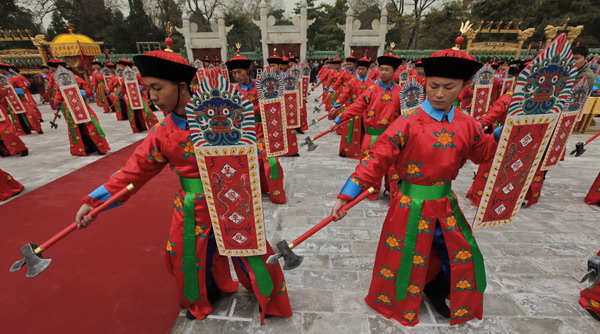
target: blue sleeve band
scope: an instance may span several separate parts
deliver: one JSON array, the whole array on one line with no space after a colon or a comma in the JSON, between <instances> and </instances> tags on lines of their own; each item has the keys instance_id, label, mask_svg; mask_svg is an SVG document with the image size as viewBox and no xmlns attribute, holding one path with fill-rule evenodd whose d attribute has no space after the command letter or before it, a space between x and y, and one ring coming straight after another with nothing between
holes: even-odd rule
<instances>
[{"instance_id":1,"label":"blue sleeve band","mask_svg":"<svg viewBox=\"0 0 600 334\"><path fill-rule=\"evenodd\" d=\"M329 88L330 93L331 92L332 92L336 91L332 88Z\"/></svg>"},{"instance_id":2,"label":"blue sleeve band","mask_svg":"<svg viewBox=\"0 0 600 334\"><path fill-rule=\"evenodd\" d=\"M503 126L499 126L501 127L496 128L493 133L495 141L498 142L500 138L502 132Z\"/></svg>"},{"instance_id":3,"label":"blue sleeve band","mask_svg":"<svg viewBox=\"0 0 600 334\"><path fill-rule=\"evenodd\" d=\"M80 88L80 92L83 98L84 97L86 96L86 91L81 89Z\"/></svg>"},{"instance_id":4,"label":"blue sleeve band","mask_svg":"<svg viewBox=\"0 0 600 334\"><path fill-rule=\"evenodd\" d=\"M341 122L341 120L339 116L335 116L337 117L333 120L336 124L340 124Z\"/></svg>"},{"instance_id":5,"label":"blue sleeve band","mask_svg":"<svg viewBox=\"0 0 600 334\"><path fill-rule=\"evenodd\" d=\"M24 90L20 88L14 88L14 89L17 94L22 95L24 94Z\"/></svg>"},{"instance_id":6,"label":"blue sleeve band","mask_svg":"<svg viewBox=\"0 0 600 334\"><path fill-rule=\"evenodd\" d=\"M346 183L342 189L340 193L349 196L353 198L356 198L362 191L361 187L358 185L349 177Z\"/></svg>"},{"instance_id":7,"label":"blue sleeve band","mask_svg":"<svg viewBox=\"0 0 600 334\"><path fill-rule=\"evenodd\" d=\"M108 200L112 196L104 186L105 185L102 185L96 189L89 194L88 196L96 200L100 201L104 201ZM122 203L118 201L117 201L105 209L106 210L122 205Z\"/></svg>"},{"instance_id":8,"label":"blue sleeve band","mask_svg":"<svg viewBox=\"0 0 600 334\"><path fill-rule=\"evenodd\" d=\"M334 109L335 108L341 107L341 104L336 102L333 104Z\"/></svg>"}]
</instances>

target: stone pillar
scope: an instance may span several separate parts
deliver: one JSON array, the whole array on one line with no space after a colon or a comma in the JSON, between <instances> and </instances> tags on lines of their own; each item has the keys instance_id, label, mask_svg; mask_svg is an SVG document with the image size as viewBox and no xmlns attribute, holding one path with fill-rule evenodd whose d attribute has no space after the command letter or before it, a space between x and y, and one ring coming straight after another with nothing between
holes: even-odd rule
<instances>
[{"instance_id":1,"label":"stone pillar","mask_svg":"<svg viewBox=\"0 0 600 334\"><path fill-rule=\"evenodd\" d=\"M300 39L301 43L300 50L300 55L298 55L302 61L307 61L307 31L308 27L307 20L307 6L306 1L302 0L301 4L300 13Z\"/></svg>"},{"instance_id":2,"label":"stone pillar","mask_svg":"<svg viewBox=\"0 0 600 334\"><path fill-rule=\"evenodd\" d=\"M349 56L351 53L351 44L353 31L354 11L350 8L349 8L346 13L345 33L344 46L344 56Z\"/></svg>"},{"instance_id":3,"label":"stone pillar","mask_svg":"<svg viewBox=\"0 0 600 334\"><path fill-rule=\"evenodd\" d=\"M384 4L381 13L380 23L379 30L379 47L377 55L380 56L384 54L385 52L385 46L387 30L387 26L388 12L386 8L388 3Z\"/></svg>"},{"instance_id":4,"label":"stone pillar","mask_svg":"<svg viewBox=\"0 0 600 334\"><path fill-rule=\"evenodd\" d=\"M268 37L268 29L267 6L264 0L262 0L259 5L260 11L260 22L261 36L262 48L263 60L263 64L266 64L266 59L270 56L269 53L267 41Z\"/></svg>"},{"instance_id":5,"label":"stone pillar","mask_svg":"<svg viewBox=\"0 0 600 334\"><path fill-rule=\"evenodd\" d=\"M224 63L228 60L227 47L227 40L224 17L222 13L218 13L217 16L218 38L220 42L221 46L221 59Z\"/></svg>"},{"instance_id":6,"label":"stone pillar","mask_svg":"<svg viewBox=\"0 0 600 334\"><path fill-rule=\"evenodd\" d=\"M191 30L190 25L189 15L188 13L184 11L182 15L182 24L183 22L182 32L184 36L184 41L185 41L187 57L190 63L194 61L194 59L192 51Z\"/></svg>"}]
</instances>

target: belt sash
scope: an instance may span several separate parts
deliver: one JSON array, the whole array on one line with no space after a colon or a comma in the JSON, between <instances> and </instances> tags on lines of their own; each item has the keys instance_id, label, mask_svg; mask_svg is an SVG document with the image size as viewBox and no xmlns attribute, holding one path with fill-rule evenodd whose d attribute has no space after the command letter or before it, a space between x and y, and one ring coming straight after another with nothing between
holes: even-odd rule
<instances>
[{"instance_id":1,"label":"belt sash","mask_svg":"<svg viewBox=\"0 0 600 334\"><path fill-rule=\"evenodd\" d=\"M371 136L370 146L368 147L372 147L375 142L378 138L386 129L384 128L377 128L367 127L366 130L366 134Z\"/></svg>"},{"instance_id":2,"label":"belt sash","mask_svg":"<svg viewBox=\"0 0 600 334\"><path fill-rule=\"evenodd\" d=\"M453 212L456 218L458 226L465 239L470 246L473 259L477 290L481 293L485 292L486 285L485 268L482 255L468 225L459 209L458 204L454 195L451 190L451 182L446 183L438 186L427 186L412 184L404 180L401 184L401 193L406 196L411 198L411 201L403 252L396 280L396 300L399 301L405 299L411 274L420 216L422 211L423 202L429 200L437 200L446 197L450 200Z\"/></svg>"}]
</instances>

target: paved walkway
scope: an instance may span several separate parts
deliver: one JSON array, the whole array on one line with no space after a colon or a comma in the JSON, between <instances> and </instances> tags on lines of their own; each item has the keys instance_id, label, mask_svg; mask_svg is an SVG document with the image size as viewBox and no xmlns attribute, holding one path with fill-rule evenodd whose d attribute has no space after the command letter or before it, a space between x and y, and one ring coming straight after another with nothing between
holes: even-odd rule
<instances>
[{"instance_id":1,"label":"paved walkway","mask_svg":"<svg viewBox=\"0 0 600 334\"><path fill-rule=\"evenodd\" d=\"M486 262L488 285L485 297L484 319L449 328L447 320L433 317L426 304L422 308L418 328L410 329L374 313L362 300L368 289L376 245L389 200L384 198L374 202L366 201L354 208L343 221L332 224L295 249L298 254L305 256L304 263L297 269L285 272L294 316L288 319L270 318L261 327L258 320L258 306L252 294L242 290L219 301L212 316L202 321L187 321L183 311L174 324L172 333L406 333L600 333L600 323L594 321L577 303L579 290L585 286L578 283L586 268L587 259L600 249L600 207L585 205L583 198L600 169L600 140L588 145L586 154L578 158L568 157L558 168L549 172L539 204L520 211L514 225L474 231ZM288 203L276 206L265 200L265 210L269 239L273 244L282 239L290 241L327 216L337 194L356 164L355 160L337 157L339 136L331 134L318 140L319 148L311 153L302 149L299 158L282 158ZM43 123L45 134L22 137L32 152L29 157L9 157L0 160L0 167L10 173L30 191L102 157L95 155L84 157L70 157L64 121L59 119L59 129L50 129L49 122ZM104 114L94 105L113 151L143 138L144 134L132 134L128 122L117 122L114 114ZM471 184L476 166L468 162L453 185L467 219L472 220L476 209L463 197ZM306 134L313 135L326 129L328 123L324 120ZM573 147L575 142L587 139L590 135L573 135L568 147ZM46 119L51 119L49 106L40 106Z\"/></svg>"}]
</instances>

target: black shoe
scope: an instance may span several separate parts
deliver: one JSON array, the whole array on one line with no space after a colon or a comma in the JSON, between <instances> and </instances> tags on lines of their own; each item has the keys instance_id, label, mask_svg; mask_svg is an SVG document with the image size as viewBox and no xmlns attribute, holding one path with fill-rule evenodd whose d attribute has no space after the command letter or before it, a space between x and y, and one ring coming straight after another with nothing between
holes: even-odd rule
<instances>
[{"instance_id":1,"label":"black shoe","mask_svg":"<svg viewBox=\"0 0 600 334\"><path fill-rule=\"evenodd\" d=\"M186 313L185 317L187 318L185 319L192 320L196 320L196 317L188 310Z\"/></svg>"},{"instance_id":2,"label":"black shoe","mask_svg":"<svg viewBox=\"0 0 600 334\"><path fill-rule=\"evenodd\" d=\"M440 272L435 279L426 284L424 289L424 293L428 298L432 304L434 308L438 314L445 318L450 318L450 310L446 303L446 297L450 291L450 283L443 278L443 274L444 273Z\"/></svg>"},{"instance_id":3,"label":"black shoe","mask_svg":"<svg viewBox=\"0 0 600 334\"><path fill-rule=\"evenodd\" d=\"M20 152L21 157L24 157L29 155L28 149L25 150Z\"/></svg>"},{"instance_id":4,"label":"black shoe","mask_svg":"<svg viewBox=\"0 0 600 334\"><path fill-rule=\"evenodd\" d=\"M39 133L37 134L43 134L45 133L41 130L37 132Z\"/></svg>"},{"instance_id":5,"label":"black shoe","mask_svg":"<svg viewBox=\"0 0 600 334\"><path fill-rule=\"evenodd\" d=\"M304 132L302 130L298 129L295 131L300 134L304 134Z\"/></svg>"},{"instance_id":6,"label":"black shoe","mask_svg":"<svg viewBox=\"0 0 600 334\"><path fill-rule=\"evenodd\" d=\"M594 318L599 321L600 321L600 316L597 316L599 315L594 312L594 311L587 309L587 310L592 316Z\"/></svg>"},{"instance_id":7,"label":"black shoe","mask_svg":"<svg viewBox=\"0 0 600 334\"><path fill-rule=\"evenodd\" d=\"M298 153L291 155L287 155L290 157L298 157L301 155Z\"/></svg>"},{"instance_id":8,"label":"black shoe","mask_svg":"<svg viewBox=\"0 0 600 334\"><path fill-rule=\"evenodd\" d=\"M213 305L221 298L221 294L220 290L217 289L219 288L215 288L213 289L208 291L208 296L207 296L210 303Z\"/></svg>"},{"instance_id":9,"label":"black shoe","mask_svg":"<svg viewBox=\"0 0 600 334\"><path fill-rule=\"evenodd\" d=\"M42 123L45 121L42 119L40 119L39 122Z\"/></svg>"}]
</instances>

